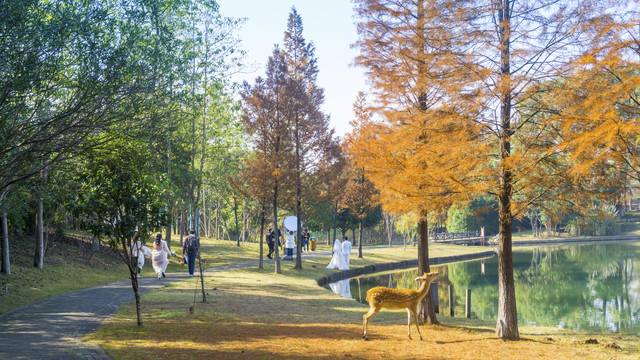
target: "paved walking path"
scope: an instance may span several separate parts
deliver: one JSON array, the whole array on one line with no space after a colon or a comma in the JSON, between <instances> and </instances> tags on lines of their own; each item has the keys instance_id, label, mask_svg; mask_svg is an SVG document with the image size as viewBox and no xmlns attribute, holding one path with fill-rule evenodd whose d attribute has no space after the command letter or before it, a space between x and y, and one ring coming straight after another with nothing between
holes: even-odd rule
<instances>
[{"instance_id":1,"label":"paved walking path","mask_svg":"<svg viewBox=\"0 0 640 360\"><path fill-rule=\"evenodd\" d=\"M53 359L57 360L72 359L110 359L101 348L93 347L80 341L82 336L99 328L102 322L114 314L118 309L121 303L132 300L134 296L131 286L130 279L60 295L16 309L0 316L0 359ZM170 282L186 279L188 274L182 272L171 274L161 281L154 277L144 277L139 280L141 292L165 286Z\"/></svg>"}]
</instances>

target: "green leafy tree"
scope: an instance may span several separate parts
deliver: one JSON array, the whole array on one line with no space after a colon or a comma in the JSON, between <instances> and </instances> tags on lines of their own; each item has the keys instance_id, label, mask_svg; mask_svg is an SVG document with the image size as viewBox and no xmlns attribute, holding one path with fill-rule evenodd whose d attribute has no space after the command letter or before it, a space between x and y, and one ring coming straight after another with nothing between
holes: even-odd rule
<instances>
[{"instance_id":1,"label":"green leafy tree","mask_svg":"<svg viewBox=\"0 0 640 360\"><path fill-rule=\"evenodd\" d=\"M481 226L485 228L485 234L494 234L498 233L498 220L497 205L496 201L486 197L482 197L472 201L467 204L463 203L459 203L449 208L447 216L447 230L451 232L480 231Z\"/></svg>"},{"instance_id":2,"label":"green leafy tree","mask_svg":"<svg viewBox=\"0 0 640 360\"><path fill-rule=\"evenodd\" d=\"M128 267L136 304L138 326L142 324L142 317L137 272L133 266L131 244L137 239L144 243L151 233L160 229L166 223L163 216L164 198L158 183L147 169L146 162L150 157L144 145L130 140L114 143L114 147L90 154L78 162L78 171L70 176L68 181L74 185L70 193L74 195L68 198L67 207L94 236L106 237L111 248L115 250Z\"/></svg>"}]
</instances>

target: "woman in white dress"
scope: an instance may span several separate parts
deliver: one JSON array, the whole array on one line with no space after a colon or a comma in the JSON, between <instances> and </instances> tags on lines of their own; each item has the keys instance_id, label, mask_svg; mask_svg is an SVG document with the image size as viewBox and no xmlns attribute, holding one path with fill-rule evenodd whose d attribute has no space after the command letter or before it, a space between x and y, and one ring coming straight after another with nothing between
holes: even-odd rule
<instances>
[{"instance_id":1,"label":"woman in white dress","mask_svg":"<svg viewBox=\"0 0 640 360\"><path fill-rule=\"evenodd\" d=\"M333 251L333 255L330 262L326 267L328 269L334 269L347 270L348 266L345 264L343 255L342 254L342 246L341 242L337 239L335 239L334 244Z\"/></svg>"},{"instance_id":2,"label":"woman in white dress","mask_svg":"<svg viewBox=\"0 0 640 360\"><path fill-rule=\"evenodd\" d=\"M141 244L140 240L136 240L131 247L132 259L136 259L133 264L138 266L133 270L136 272L137 277L140 277L140 274L145 262L145 258L151 257L152 253L150 249L146 246Z\"/></svg>"},{"instance_id":3,"label":"woman in white dress","mask_svg":"<svg viewBox=\"0 0 640 360\"><path fill-rule=\"evenodd\" d=\"M166 243L162 238L162 234L157 234L156 239L153 244L152 251L152 265L154 270L158 276L158 280L165 276L165 272L169 262L168 258L170 253L168 247Z\"/></svg>"},{"instance_id":4,"label":"woman in white dress","mask_svg":"<svg viewBox=\"0 0 640 360\"><path fill-rule=\"evenodd\" d=\"M349 279L345 279L336 282L330 283L329 282L329 286L334 293L341 296L348 298L352 298L350 290L350 284Z\"/></svg>"}]
</instances>

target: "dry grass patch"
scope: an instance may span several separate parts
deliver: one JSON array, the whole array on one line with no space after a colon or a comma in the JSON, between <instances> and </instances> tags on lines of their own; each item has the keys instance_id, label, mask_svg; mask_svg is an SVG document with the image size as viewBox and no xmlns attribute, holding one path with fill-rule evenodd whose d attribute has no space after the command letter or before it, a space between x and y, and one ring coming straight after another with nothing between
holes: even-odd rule
<instances>
[{"instance_id":1,"label":"dry grass patch","mask_svg":"<svg viewBox=\"0 0 640 360\"><path fill-rule=\"evenodd\" d=\"M330 323L296 324L270 323L222 320L198 315L187 321L154 321L140 329L132 325L123 325L119 331L105 331L100 342L116 359L138 359L143 358L166 359L527 359L631 359L618 350L609 349L605 346L525 337L522 341L504 341L485 331L480 332L459 328L443 326L422 326L425 337L423 341L407 339L405 325L375 326L366 342L361 337L361 326L357 324L340 324ZM129 338L132 334L136 335L123 344L122 337Z\"/></svg>"}]
</instances>

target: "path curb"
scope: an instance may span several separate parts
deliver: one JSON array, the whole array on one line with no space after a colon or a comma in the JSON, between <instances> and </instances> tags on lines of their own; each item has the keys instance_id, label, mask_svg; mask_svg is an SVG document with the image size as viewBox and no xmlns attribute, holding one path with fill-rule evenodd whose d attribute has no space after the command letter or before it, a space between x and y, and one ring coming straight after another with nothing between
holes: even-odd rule
<instances>
[{"instance_id":1,"label":"path curb","mask_svg":"<svg viewBox=\"0 0 640 360\"><path fill-rule=\"evenodd\" d=\"M340 271L317 279L317 284L320 286L324 286L330 283L350 278L373 273L394 270L412 268L418 266L418 259L406 260L398 262L375 264L370 265L353 269ZM452 256L439 257L429 258L429 265L434 265L487 258L494 256L496 254L496 250L487 251L478 253Z\"/></svg>"}]
</instances>

